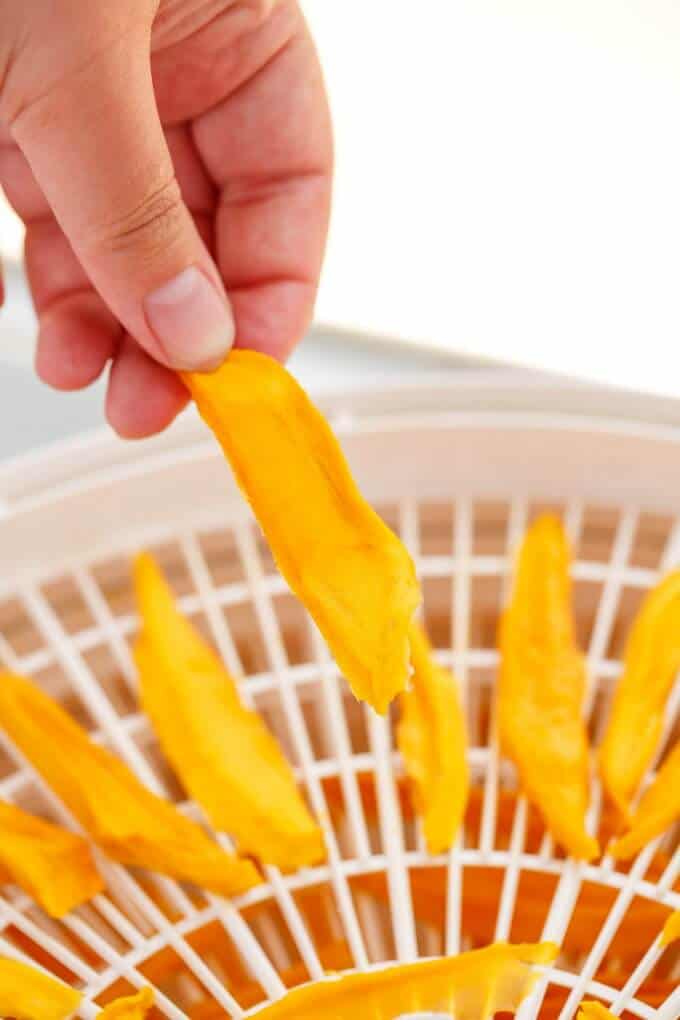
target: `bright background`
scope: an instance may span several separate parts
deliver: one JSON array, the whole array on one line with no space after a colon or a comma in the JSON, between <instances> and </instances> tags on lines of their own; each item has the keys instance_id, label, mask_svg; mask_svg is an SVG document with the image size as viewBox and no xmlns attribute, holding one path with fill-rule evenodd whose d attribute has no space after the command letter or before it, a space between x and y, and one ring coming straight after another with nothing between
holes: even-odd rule
<instances>
[{"instance_id":1,"label":"bright background","mask_svg":"<svg viewBox=\"0 0 680 1020\"><path fill-rule=\"evenodd\" d=\"M317 316L325 322L388 334L447 350L505 359L680 396L678 345L680 334L680 7L676 0L400 0L304 0L321 51L335 116L338 161L333 224ZM20 233L2 219L0 231L5 249L19 251Z\"/></svg>"},{"instance_id":2,"label":"bright background","mask_svg":"<svg viewBox=\"0 0 680 1020\"><path fill-rule=\"evenodd\" d=\"M680 4L675 0L456 0L412 3L312 0L306 4L321 50L333 101L338 145L338 181L330 248L319 305L321 318L444 346L680 395L680 214Z\"/></svg>"}]
</instances>

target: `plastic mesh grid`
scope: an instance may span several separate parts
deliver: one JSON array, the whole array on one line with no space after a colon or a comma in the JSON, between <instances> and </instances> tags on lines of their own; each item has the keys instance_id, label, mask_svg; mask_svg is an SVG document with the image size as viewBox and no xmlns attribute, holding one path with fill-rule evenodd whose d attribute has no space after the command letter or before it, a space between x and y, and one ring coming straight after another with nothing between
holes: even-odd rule
<instances>
[{"instance_id":1,"label":"plastic mesh grid","mask_svg":"<svg viewBox=\"0 0 680 1020\"><path fill-rule=\"evenodd\" d=\"M497 662L495 639L499 610L507 594L512 552L529 521L545 508L561 513L575 549L574 596L578 635L587 652L590 680L587 710L591 737L596 742L606 719L625 635L642 596L664 571L680 562L680 526L673 516L570 503L555 505L527 498L425 502L409 497L377 508L414 554L424 593L423 615L440 662L453 668L461 684L470 735L470 762L474 786L463 834L449 855L428 856L403 783L391 719L382 720L354 702L310 619L291 597L254 525L241 514L221 529L159 536L151 546L186 612L208 637L283 745L326 834L328 864L286 876L268 866L264 884L229 902L157 876L130 872L98 857L108 891L59 922L50 920L21 892L6 886L0 899L0 952L32 959L87 991L82 1016L91 1017L108 997L150 983L157 989L157 1008L168 1017L244 1016L249 1010L280 996L287 987L334 970L454 953L496 939L552 938L566 948L521 1011L522 1020L552 1017L569 1020L584 995L600 998L617 1014L673 1020L680 1016L678 951L659 947L657 936L668 912L680 908L678 832L647 846L628 869L607 858L592 866L565 860L515 787L514 772L497 754L492 692ZM169 771L138 705L130 645L136 629L127 548L107 558L13 589L0 605L0 658L3 666L35 678L95 736L125 760L142 781L200 819ZM6 742L0 751L0 796L69 826L73 822L42 781ZM680 686L675 685L661 756L677 726ZM602 812L599 786L594 782L590 822L596 828ZM569 938L570 930L586 928L586 937Z\"/></svg>"}]
</instances>

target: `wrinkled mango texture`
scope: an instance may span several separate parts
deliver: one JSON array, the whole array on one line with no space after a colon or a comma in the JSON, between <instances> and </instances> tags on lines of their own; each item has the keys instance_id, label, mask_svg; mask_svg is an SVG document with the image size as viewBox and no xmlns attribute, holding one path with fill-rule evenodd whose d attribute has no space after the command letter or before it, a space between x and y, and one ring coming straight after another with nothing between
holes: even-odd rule
<instances>
[{"instance_id":1,"label":"wrinkled mango texture","mask_svg":"<svg viewBox=\"0 0 680 1020\"><path fill-rule=\"evenodd\" d=\"M367 701L377 712L384 713L393 698L406 688L409 675L409 627L421 597L414 566L404 546L360 494L339 445L326 421L291 375L273 359L255 352L234 350L220 369L212 374L187 374L183 377L205 422L216 436L268 542L281 573L315 621L357 698Z\"/></svg>"},{"instance_id":2,"label":"wrinkled mango texture","mask_svg":"<svg viewBox=\"0 0 680 1020\"><path fill-rule=\"evenodd\" d=\"M557 947L550 943L516 945L498 944L452 957L333 977L293 989L277 1002L254 1014L258 1020L318 1020L322 1017L352 1018L356 1020L392 1020L404 1013L426 1011L451 1013L458 1020L490 1020L498 1012L514 1012L529 993L535 981L532 965L552 963L557 953Z\"/></svg>"},{"instance_id":3,"label":"wrinkled mango texture","mask_svg":"<svg viewBox=\"0 0 680 1020\"><path fill-rule=\"evenodd\" d=\"M35 817L8 803L0 802L0 882L13 882L22 888L52 917L61 918L74 908L90 899L103 890L104 884L95 866L89 846L83 838L47 821Z\"/></svg>"},{"instance_id":4,"label":"wrinkled mango texture","mask_svg":"<svg viewBox=\"0 0 680 1020\"><path fill-rule=\"evenodd\" d=\"M413 670L410 688L399 697L400 719L396 733L398 746L403 756L406 771L411 780L416 808L423 818L423 830L428 850L435 855L451 848L462 822L469 791L469 773L466 756L467 741L465 723L456 679L446 670L437 664L425 633L419 624L413 623L410 633L411 659Z\"/></svg>"},{"instance_id":5,"label":"wrinkled mango texture","mask_svg":"<svg viewBox=\"0 0 680 1020\"><path fill-rule=\"evenodd\" d=\"M196 824L183 816L173 805L157 796L140 783L126 765L107 750L94 743L83 729L54 701L28 680L12 674L0 674L0 725L101 849L117 862L158 871L176 878L188 880L215 892L229 895L249 888L261 880L253 864L225 852Z\"/></svg>"},{"instance_id":6,"label":"wrinkled mango texture","mask_svg":"<svg viewBox=\"0 0 680 1020\"><path fill-rule=\"evenodd\" d=\"M591 860L598 854L598 842L586 832L585 817L588 805L589 766L587 733L581 716L586 684L585 661L576 644L571 602L570 551L561 522L550 514L539 517L527 531L519 553L511 599L503 615L500 628L500 666L498 704L499 736L502 750L516 765L524 792L541 813L552 836L576 858Z\"/></svg>"},{"instance_id":7,"label":"wrinkled mango texture","mask_svg":"<svg viewBox=\"0 0 680 1020\"><path fill-rule=\"evenodd\" d=\"M680 570L669 575L646 596L633 624L625 649L622 675L617 685L607 726L599 754L600 773L605 790L628 822L630 816L629 804L655 754L661 737L666 703L680 667Z\"/></svg>"},{"instance_id":8,"label":"wrinkled mango texture","mask_svg":"<svg viewBox=\"0 0 680 1020\"><path fill-rule=\"evenodd\" d=\"M135 561L135 584L142 627L134 652L140 679L142 705L151 720L163 750L193 799L204 808L213 826L235 837L239 850L288 871L321 862L325 855L322 832L305 805L288 762L258 714L242 705L236 683L210 647L177 608L171 592L155 561L147 554L141 554Z\"/></svg>"}]
</instances>

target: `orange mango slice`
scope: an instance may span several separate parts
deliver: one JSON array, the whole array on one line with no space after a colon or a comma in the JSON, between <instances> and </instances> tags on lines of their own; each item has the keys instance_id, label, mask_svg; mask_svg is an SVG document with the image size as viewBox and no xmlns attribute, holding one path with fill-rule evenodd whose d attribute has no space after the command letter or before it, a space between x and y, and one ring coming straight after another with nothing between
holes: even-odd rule
<instances>
[{"instance_id":1,"label":"orange mango slice","mask_svg":"<svg viewBox=\"0 0 680 1020\"><path fill-rule=\"evenodd\" d=\"M0 802L0 882L13 882L23 889L51 916L58 919L103 890L104 884L94 864L89 846L83 838L58 826L29 814L11 804Z\"/></svg>"},{"instance_id":2,"label":"orange mango slice","mask_svg":"<svg viewBox=\"0 0 680 1020\"><path fill-rule=\"evenodd\" d=\"M669 916L663 928L661 939L661 945L665 947L680 939L680 909Z\"/></svg>"},{"instance_id":3,"label":"orange mango slice","mask_svg":"<svg viewBox=\"0 0 680 1020\"><path fill-rule=\"evenodd\" d=\"M585 1000L580 1004L577 1020L619 1020L607 1008L597 1001L591 1000Z\"/></svg>"},{"instance_id":4,"label":"orange mango slice","mask_svg":"<svg viewBox=\"0 0 680 1020\"><path fill-rule=\"evenodd\" d=\"M146 987L134 995L119 998L103 1008L99 1015L97 1020L144 1020L152 1006L154 1002L154 994L150 988Z\"/></svg>"},{"instance_id":5,"label":"orange mango slice","mask_svg":"<svg viewBox=\"0 0 680 1020\"><path fill-rule=\"evenodd\" d=\"M680 742L679 740L659 770L655 779L642 796L639 805L630 822L630 830L612 845L611 850L612 855L619 859L627 860L642 849L646 844L669 828L680 816Z\"/></svg>"},{"instance_id":6,"label":"orange mango slice","mask_svg":"<svg viewBox=\"0 0 680 1020\"><path fill-rule=\"evenodd\" d=\"M5 673L0 676L0 725L74 815L96 844L115 860L127 865L143 867L195 883L213 891L227 895L243 891L260 882L259 874L253 865L223 851L199 826L183 816L173 805L157 796L139 782L131 771L110 752L94 743L83 729L55 702L25 678Z\"/></svg>"},{"instance_id":7,"label":"orange mango slice","mask_svg":"<svg viewBox=\"0 0 680 1020\"><path fill-rule=\"evenodd\" d=\"M610 716L599 754L599 764L604 788L625 819L629 821L629 803L639 786L658 746L662 731L665 706L680 666L680 570L670 574L647 595L632 627L625 650L623 673L617 685Z\"/></svg>"},{"instance_id":8,"label":"orange mango slice","mask_svg":"<svg viewBox=\"0 0 680 1020\"><path fill-rule=\"evenodd\" d=\"M397 742L404 760L406 771L411 780L416 810L422 814L425 839L429 851L436 855L450 848L462 822L469 790L469 773L466 757L467 742L464 719L456 679L437 664L424 631L419 624L413 623L410 633L411 657L413 673L410 689L400 695L399 703L401 715L397 730Z\"/></svg>"},{"instance_id":9,"label":"orange mango slice","mask_svg":"<svg viewBox=\"0 0 680 1020\"><path fill-rule=\"evenodd\" d=\"M499 1011L514 1012L530 991L535 980L532 965L550 963L557 955L557 947L549 943L515 946L500 943L453 957L331 977L293 989L277 1002L254 1014L260 1020L317 1020L321 1017L351 1017L355 1020L391 1020L405 1013L421 1011L448 1012L459 1020L489 1020Z\"/></svg>"},{"instance_id":10,"label":"orange mango slice","mask_svg":"<svg viewBox=\"0 0 680 1020\"><path fill-rule=\"evenodd\" d=\"M142 627L134 652L140 678L142 705L151 719L162 748L192 797L204 807L213 826L234 836L241 852L256 855L263 861L288 871L318 863L326 857L322 833L306 806L291 769L280 748L257 713L242 705L235 681L196 630L178 611L166 582L152 558L144 553L135 561L135 582Z\"/></svg>"},{"instance_id":11,"label":"orange mango slice","mask_svg":"<svg viewBox=\"0 0 680 1020\"><path fill-rule=\"evenodd\" d=\"M421 598L414 567L405 547L361 496L340 448L326 421L291 375L273 359L258 353L236 349L214 374L187 374L183 376L203 418L216 436L268 542L282 575L313 617L357 698L368 701L377 712L384 713L394 696L406 688L409 674L409 625Z\"/></svg>"},{"instance_id":12,"label":"orange mango slice","mask_svg":"<svg viewBox=\"0 0 680 1020\"><path fill-rule=\"evenodd\" d=\"M554 838L577 858L590 860L599 854L597 841L586 832L585 819L588 803L588 741L581 714L586 682L584 659L575 642L571 602L570 555L566 536L558 518L544 514L529 528L520 550L511 600L503 615L500 628L499 733L502 751L516 764L524 793L537 806Z\"/></svg>"},{"instance_id":13,"label":"orange mango slice","mask_svg":"<svg viewBox=\"0 0 680 1020\"><path fill-rule=\"evenodd\" d=\"M73 1014L80 1004L82 997L81 993L71 988L40 970L18 961L0 957L0 1016L16 1018L14 1020L64 1020Z\"/></svg>"}]
</instances>

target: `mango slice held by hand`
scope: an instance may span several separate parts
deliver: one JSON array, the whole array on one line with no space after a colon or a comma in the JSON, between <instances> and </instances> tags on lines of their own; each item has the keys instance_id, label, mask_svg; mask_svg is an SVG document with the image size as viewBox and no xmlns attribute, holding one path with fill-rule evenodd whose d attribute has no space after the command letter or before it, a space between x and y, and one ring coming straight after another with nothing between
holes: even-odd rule
<instances>
[{"instance_id":1,"label":"mango slice held by hand","mask_svg":"<svg viewBox=\"0 0 680 1020\"><path fill-rule=\"evenodd\" d=\"M135 581L142 628L134 653L140 676L142 704L153 724L163 750L193 798L204 807L213 826L234 836L240 851L258 856L262 860L288 871L318 863L326 856L322 833L306 807L290 767L278 745L257 713L242 706L235 682L209 646L176 607L170 590L152 557L142 553L135 562Z\"/></svg>"},{"instance_id":2,"label":"mango slice held by hand","mask_svg":"<svg viewBox=\"0 0 680 1020\"><path fill-rule=\"evenodd\" d=\"M218 439L239 484L255 514L284 578L312 615L357 698L368 701L379 713L384 713L393 697L406 688L409 674L409 626L421 597L412 561L403 545L361 496L331 428L290 374L274 360L259 353L235 350L215 374L183 374L201 414Z\"/></svg>"},{"instance_id":3,"label":"mango slice held by hand","mask_svg":"<svg viewBox=\"0 0 680 1020\"><path fill-rule=\"evenodd\" d=\"M519 945L500 943L453 957L383 968L366 972L342 975L294 988L277 1002L254 1014L257 1020L317 1020L321 1017L348 1018L355 1020L391 1020L405 1013L423 1011L449 1013L458 1020L489 1020L498 1012L514 1012L531 990L535 980L531 965L551 963L557 953L557 947L550 943Z\"/></svg>"},{"instance_id":4,"label":"mango slice held by hand","mask_svg":"<svg viewBox=\"0 0 680 1020\"><path fill-rule=\"evenodd\" d=\"M115 860L127 865L143 867L195 883L213 891L227 895L243 891L261 880L253 865L225 852L197 825L182 815L173 805L157 796L140 783L129 769L110 752L94 743L85 732L64 710L37 687L21 676L0 674L0 725L100 847Z\"/></svg>"},{"instance_id":5,"label":"mango slice held by hand","mask_svg":"<svg viewBox=\"0 0 680 1020\"><path fill-rule=\"evenodd\" d=\"M630 831L613 844L610 851L615 858L626 860L636 854L648 843L661 834L680 818L680 741L678 741L658 772L656 778L644 793L630 823Z\"/></svg>"},{"instance_id":6,"label":"mango slice held by hand","mask_svg":"<svg viewBox=\"0 0 680 1020\"><path fill-rule=\"evenodd\" d=\"M404 759L406 771L413 784L416 810L422 814L425 840L430 853L437 854L449 849L454 840L463 818L469 789L469 774L466 756L466 737L465 724L456 679L436 663L426 635L419 624L413 623L410 632L411 658L413 673L410 689L401 694L399 701L401 716L397 729L397 743Z\"/></svg>"},{"instance_id":7,"label":"mango slice held by hand","mask_svg":"<svg viewBox=\"0 0 680 1020\"><path fill-rule=\"evenodd\" d=\"M500 630L499 733L502 750L516 764L523 790L540 811L550 832L574 857L589 860L598 855L598 843L585 831L589 773L587 736L581 713L586 681L584 659L576 645L571 605L570 556L566 537L559 519L546 515L537 519L527 532L520 551L511 601L503 616Z\"/></svg>"},{"instance_id":8,"label":"mango slice held by hand","mask_svg":"<svg viewBox=\"0 0 680 1020\"><path fill-rule=\"evenodd\" d=\"M66 1020L78 1007L82 998L81 993L39 970L21 962L0 957L0 1016L16 1018L16 1020Z\"/></svg>"},{"instance_id":9,"label":"mango slice held by hand","mask_svg":"<svg viewBox=\"0 0 680 1020\"><path fill-rule=\"evenodd\" d=\"M81 837L47 821L33 816L8 803L0 802L0 882L13 882L25 890L51 917L60 918L77 906L89 900L104 888L104 883L97 871L87 842Z\"/></svg>"},{"instance_id":10,"label":"mango slice held by hand","mask_svg":"<svg viewBox=\"0 0 680 1020\"><path fill-rule=\"evenodd\" d=\"M97 1020L144 1020L154 1002L154 993L149 987L145 987L134 995L118 998L102 1009L98 1016Z\"/></svg>"},{"instance_id":11,"label":"mango slice held by hand","mask_svg":"<svg viewBox=\"0 0 680 1020\"><path fill-rule=\"evenodd\" d=\"M605 789L624 817L629 819L629 802L639 786L661 738L665 706L680 666L680 570L669 575L647 595L633 624L625 649L623 673L616 688L609 720L599 754L600 771Z\"/></svg>"}]
</instances>

